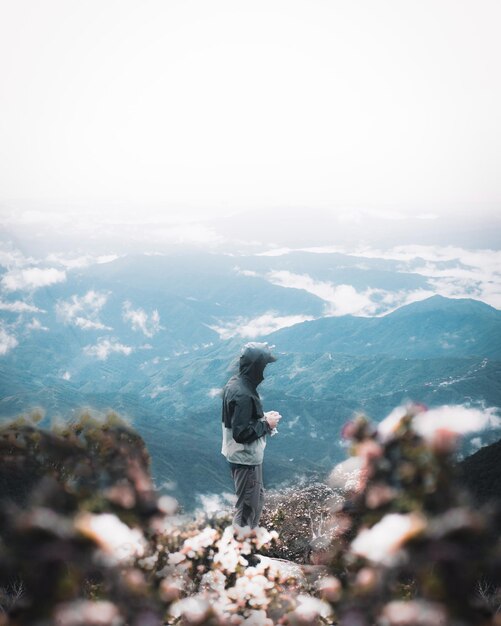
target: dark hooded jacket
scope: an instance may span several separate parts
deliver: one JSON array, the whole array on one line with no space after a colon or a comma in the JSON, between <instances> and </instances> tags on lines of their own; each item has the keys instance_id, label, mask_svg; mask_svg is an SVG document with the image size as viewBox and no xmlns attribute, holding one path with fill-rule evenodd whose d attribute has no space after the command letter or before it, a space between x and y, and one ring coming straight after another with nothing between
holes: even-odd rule
<instances>
[{"instance_id":1,"label":"dark hooded jacket","mask_svg":"<svg viewBox=\"0 0 501 626\"><path fill-rule=\"evenodd\" d=\"M223 444L222 453L230 462L248 465L262 464L266 442L266 435L272 431L264 418L264 413L257 388L264 378L264 370L267 364L276 360L270 351L266 344L248 344L240 357L239 373L231 378L226 385L223 392L222 415Z\"/></svg>"}]
</instances>

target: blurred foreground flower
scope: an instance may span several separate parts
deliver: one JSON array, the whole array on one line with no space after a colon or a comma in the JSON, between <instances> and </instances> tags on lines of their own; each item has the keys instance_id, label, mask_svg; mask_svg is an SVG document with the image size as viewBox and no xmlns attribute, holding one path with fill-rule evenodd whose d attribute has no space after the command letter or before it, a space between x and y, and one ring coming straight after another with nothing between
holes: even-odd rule
<instances>
[{"instance_id":1,"label":"blurred foreground flower","mask_svg":"<svg viewBox=\"0 0 501 626\"><path fill-rule=\"evenodd\" d=\"M59 424L52 430L41 429L30 420L20 420L0 426L0 462L4 479L0 486L0 588L7 588L14 573L22 582L23 594L20 601L11 605L3 615L5 623L14 626L25 624L42 625L55 623L61 626L100 625L160 626L162 614L170 601L161 595L159 581L147 582L147 576L158 556L148 537L154 537L157 520L165 515L157 504L149 471L150 459L142 439L114 414L97 418L85 413L77 420Z\"/></svg>"},{"instance_id":2,"label":"blurred foreground flower","mask_svg":"<svg viewBox=\"0 0 501 626\"><path fill-rule=\"evenodd\" d=\"M117 607L112 603L105 601L100 601L94 602L81 600L70 603L62 604L57 607L55 612L54 619L56 626L122 626L124 621Z\"/></svg>"},{"instance_id":3,"label":"blurred foreground flower","mask_svg":"<svg viewBox=\"0 0 501 626\"><path fill-rule=\"evenodd\" d=\"M93 540L114 560L118 563L132 563L134 558L142 557L145 553L146 543L144 536L139 529L132 529L118 519L114 514L106 513L97 515L88 513L84 513L77 516L75 520L75 528L84 535Z\"/></svg>"},{"instance_id":4,"label":"blurred foreground flower","mask_svg":"<svg viewBox=\"0 0 501 626\"><path fill-rule=\"evenodd\" d=\"M349 468L359 468L355 481L349 476L353 487L345 491L348 499L333 515L340 522L338 539L332 544L331 569L342 583L342 591L326 588L323 596L330 601L342 625L417 626L459 625L497 626L501 623L498 612L479 600L478 581L486 578L495 589L501 579L501 544L496 525L497 513L493 507L475 508L457 480L454 455L460 435L493 423L497 419L493 412L459 407L444 407L429 410L421 405L397 408L375 429L361 416L344 429L358 464L351 462ZM336 484L345 471L346 463L331 473L331 484Z\"/></svg>"},{"instance_id":5,"label":"blurred foreground flower","mask_svg":"<svg viewBox=\"0 0 501 626\"><path fill-rule=\"evenodd\" d=\"M394 601L387 604L384 608L377 623L381 626L445 626L448 622L448 616L444 606L439 604L420 600L416 601Z\"/></svg>"},{"instance_id":6,"label":"blurred foreground flower","mask_svg":"<svg viewBox=\"0 0 501 626\"><path fill-rule=\"evenodd\" d=\"M398 560L400 548L410 539L420 534L426 527L426 519L415 513L405 515L396 513L387 515L369 529L362 529L351 545L351 549L354 554L362 556L374 562L391 565Z\"/></svg>"}]
</instances>

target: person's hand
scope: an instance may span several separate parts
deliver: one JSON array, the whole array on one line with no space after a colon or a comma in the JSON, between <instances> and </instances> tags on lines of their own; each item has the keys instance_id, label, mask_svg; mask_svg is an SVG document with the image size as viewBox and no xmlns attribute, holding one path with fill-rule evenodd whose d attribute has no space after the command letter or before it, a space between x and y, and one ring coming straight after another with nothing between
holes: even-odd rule
<instances>
[{"instance_id":1,"label":"person's hand","mask_svg":"<svg viewBox=\"0 0 501 626\"><path fill-rule=\"evenodd\" d=\"M276 411L269 411L264 413L264 416L266 421L272 430L276 428L282 416Z\"/></svg>"}]
</instances>

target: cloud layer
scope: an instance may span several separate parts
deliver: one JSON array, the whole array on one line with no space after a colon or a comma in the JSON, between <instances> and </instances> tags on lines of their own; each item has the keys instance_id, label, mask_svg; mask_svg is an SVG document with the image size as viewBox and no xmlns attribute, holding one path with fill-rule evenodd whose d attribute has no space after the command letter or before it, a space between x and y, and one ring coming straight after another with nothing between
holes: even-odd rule
<instances>
[{"instance_id":1,"label":"cloud layer","mask_svg":"<svg viewBox=\"0 0 501 626\"><path fill-rule=\"evenodd\" d=\"M125 345L121 343L116 339L102 338L94 345L86 345L83 350L86 355L95 357L99 360L106 360L112 354L121 354L127 356L133 352L133 347Z\"/></svg>"},{"instance_id":2,"label":"cloud layer","mask_svg":"<svg viewBox=\"0 0 501 626\"><path fill-rule=\"evenodd\" d=\"M99 319L99 314L106 303L109 295L106 293L90 290L83 296L74 295L68 300L61 300L56 303L56 312L59 318L66 324L78 327L84 330L111 330L109 326L104 325Z\"/></svg>"},{"instance_id":3,"label":"cloud layer","mask_svg":"<svg viewBox=\"0 0 501 626\"><path fill-rule=\"evenodd\" d=\"M5 311L13 313L33 313L44 312L39 308L34 305L18 300L9 302L0 300L0 311Z\"/></svg>"},{"instance_id":4,"label":"cloud layer","mask_svg":"<svg viewBox=\"0 0 501 626\"><path fill-rule=\"evenodd\" d=\"M18 342L15 336L9 333L4 327L0 325L0 355L2 356L7 354L7 353L18 345Z\"/></svg>"},{"instance_id":5,"label":"cloud layer","mask_svg":"<svg viewBox=\"0 0 501 626\"><path fill-rule=\"evenodd\" d=\"M2 277L1 284L4 289L8 291L29 290L33 290L66 281L66 272L55 268L45 268L32 267L28 268L10 270Z\"/></svg>"},{"instance_id":6,"label":"cloud layer","mask_svg":"<svg viewBox=\"0 0 501 626\"><path fill-rule=\"evenodd\" d=\"M69 270L84 268L96 264L101 264L111 262L119 258L116 254L109 255L91 256L93 255L66 256L61 254L53 253L47 256L46 260L47 262L61 265Z\"/></svg>"},{"instance_id":7,"label":"cloud layer","mask_svg":"<svg viewBox=\"0 0 501 626\"><path fill-rule=\"evenodd\" d=\"M32 318L31 322L27 323L26 329L31 331L32 330L38 331L39 330L44 331L48 331L49 329L45 326L36 318Z\"/></svg>"},{"instance_id":8,"label":"cloud layer","mask_svg":"<svg viewBox=\"0 0 501 626\"><path fill-rule=\"evenodd\" d=\"M157 309L153 310L151 314L149 314L142 308L133 309L132 305L129 301L125 301L123 307L123 311L122 316L124 321L130 323L133 330L142 332L147 337L151 338L161 329L159 313Z\"/></svg>"},{"instance_id":9,"label":"cloud layer","mask_svg":"<svg viewBox=\"0 0 501 626\"><path fill-rule=\"evenodd\" d=\"M397 272L412 273L426 277L433 292L448 297L468 297L481 300L497 308L501 308L501 251L487 249L471 250L450 246L441 247L435 246L414 245L412 246L397 246L387 250L380 250L368 248L349 251L344 249L336 248L335 251L354 256L368 259L398 261Z\"/></svg>"},{"instance_id":10,"label":"cloud layer","mask_svg":"<svg viewBox=\"0 0 501 626\"><path fill-rule=\"evenodd\" d=\"M461 405L444 405L433 409L420 411L414 418L413 425L417 433L430 440L441 431L447 431L459 435L463 435L474 432L479 432L485 429L497 428L501 427L501 420L498 414L499 409L493 407L482 409L468 407ZM378 424L378 435L385 441L391 438L408 411L408 407L402 406L396 408Z\"/></svg>"},{"instance_id":11,"label":"cloud layer","mask_svg":"<svg viewBox=\"0 0 501 626\"><path fill-rule=\"evenodd\" d=\"M276 248L257 255L263 257L282 257L294 252L343 255L360 259L358 264L349 266L361 270L380 269L383 261L386 271L400 274L415 275L426 279L425 287L417 289L386 290L374 287L358 290L352 285L317 279L306 273L296 273L286 270L273 270L261 275L274 284L288 288L301 289L317 296L327 303L325 314L335 316L349 314L363 316L383 315L399 307L437 294L452 298L474 298L501 309L501 251L487 249L473 250L450 246L407 245L384 250L371 248L350 249L338 246L301 248L294 250L287 248ZM236 268L239 274L256 275L252 270L248 271Z\"/></svg>"},{"instance_id":12,"label":"cloud layer","mask_svg":"<svg viewBox=\"0 0 501 626\"><path fill-rule=\"evenodd\" d=\"M253 318L238 317L228 322L221 322L217 325L211 326L212 329L216 331L222 340L238 337L254 338L264 336L282 328L288 327L302 322L314 319L312 316L300 315L292 315L288 316L278 315L273 312L268 312L260 316Z\"/></svg>"},{"instance_id":13,"label":"cloud layer","mask_svg":"<svg viewBox=\"0 0 501 626\"><path fill-rule=\"evenodd\" d=\"M427 298L435 294L433 290L394 291L372 288L358 291L352 285L344 284L335 284L331 282L316 280L306 274L297 274L287 271L271 271L265 277L272 283L286 288L301 289L319 297L326 302L325 315L332 316L352 315L363 316L373 316L387 313L400 306L419 300Z\"/></svg>"}]
</instances>

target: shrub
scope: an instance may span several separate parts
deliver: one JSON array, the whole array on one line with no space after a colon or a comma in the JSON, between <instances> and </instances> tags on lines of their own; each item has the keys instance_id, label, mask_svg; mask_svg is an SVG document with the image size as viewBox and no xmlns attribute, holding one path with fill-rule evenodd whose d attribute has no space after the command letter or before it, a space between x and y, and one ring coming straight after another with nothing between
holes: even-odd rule
<instances>
[{"instance_id":1,"label":"shrub","mask_svg":"<svg viewBox=\"0 0 501 626\"><path fill-rule=\"evenodd\" d=\"M25 419L0 427L0 625L117 626L183 625L242 626L305 625L379 626L498 625L501 545L497 531L498 515L493 507L473 505L455 477L454 453L458 434L431 419L423 407L413 407L391 415L376 428L364 417L357 418L342 430L353 456L332 471L329 486L320 483L304 484L270 495L263 520L268 527L254 530L232 526L229 515L188 517L176 514L174 500L154 494L149 471L149 457L142 439L113 413L101 421L87 415L50 432ZM256 552L295 559L301 566L263 557L257 566L249 566L247 556ZM308 560L324 565L320 579L309 577Z\"/></svg>"},{"instance_id":2,"label":"shrub","mask_svg":"<svg viewBox=\"0 0 501 626\"><path fill-rule=\"evenodd\" d=\"M54 622L62 626L81 624L131 624L162 623L163 608L157 584L152 584L140 563L151 551L148 539L163 514L153 490L149 474L149 457L141 438L112 413L101 421L84 414L78 420L51 431L42 430L26 418L0 427L0 465L2 469L0 504L0 587L9 598L13 596L12 579L23 590L16 602L1 605L11 624L45 624Z\"/></svg>"},{"instance_id":3,"label":"shrub","mask_svg":"<svg viewBox=\"0 0 501 626\"><path fill-rule=\"evenodd\" d=\"M332 518L339 532L328 559L333 578L324 585L323 597L330 600L342 624L380 625L498 624L494 610L478 596L479 580L499 581L501 572L501 547L492 509L474 507L456 479L453 455L457 440L456 433L438 422L420 432L416 425L426 420L426 410L419 406L409 408L405 413L393 415L376 429L364 418L358 418L347 426L345 434L351 442L352 453L360 460L358 478L353 487L351 496Z\"/></svg>"}]
</instances>

